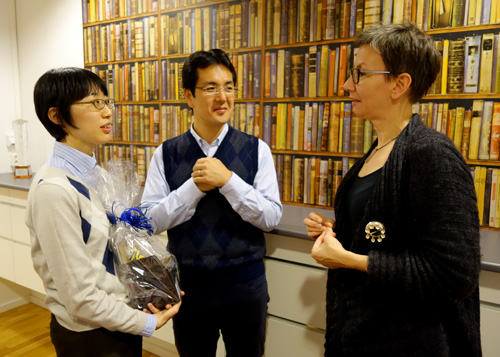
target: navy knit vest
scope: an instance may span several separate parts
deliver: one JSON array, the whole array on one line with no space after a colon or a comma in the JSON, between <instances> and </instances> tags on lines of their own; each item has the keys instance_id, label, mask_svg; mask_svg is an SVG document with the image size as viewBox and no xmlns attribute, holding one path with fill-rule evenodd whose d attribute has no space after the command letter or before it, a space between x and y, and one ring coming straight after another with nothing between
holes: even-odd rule
<instances>
[{"instance_id":1,"label":"navy knit vest","mask_svg":"<svg viewBox=\"0 0 500 357\"><path fill-rule=\"evenodd\" d=\"M225 197L216 189L208 192L199 202L193 217L188 221L168 230L168 248L176 257L180 265L209 270L217 270L244 264L248 264L261 260L265 254L265 241L263 232L251 224L242 220L241 216L233 210ZM218 159L229 169L250 185L252 185L258 168L258 139L229 127L228 132L221 143L214 157ZM192 169L197 160L206 156L192 135L189 131L179 136L164 142L162 147L165 172L165 176L171 190L175 190L191 177Z\"/></svg>"}]
</instances>

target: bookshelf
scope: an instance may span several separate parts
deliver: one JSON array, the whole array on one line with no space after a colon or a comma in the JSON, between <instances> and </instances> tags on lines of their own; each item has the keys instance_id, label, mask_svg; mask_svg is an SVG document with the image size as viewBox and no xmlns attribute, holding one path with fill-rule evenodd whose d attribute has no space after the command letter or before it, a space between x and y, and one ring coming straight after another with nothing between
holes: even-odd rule
<instances>
[{"instance_id":1,"label":"bookshelf","mask_svg":"<svg viewBox=\"0 0 500 357\"><path fill-rule=\"evenodd\" d=\"M114 112L113 141L96 149L100 163L105 164L112 157L128 158L136 162L140 178L144 181L151 155L160 143L187 130L192 120L190 111L183 98L180 76L184 60L194 51L219 47L228 53L237 71L239 92L235 102L235 113L229 124L234 127L263 139L271 147L277 170L283 204L323 208L331 208L336 187L349 167L365 153L376 136L369 122L354 116L350 109L350 101L343 91L342 84L349 75L356 49L352 45L356 32L374 22L399 22L407 19L417 23L433 37L439 49L445 51L442 71L431 91L415 107L428 125L448 135L463 153L475 177L480 209L484 217L493 215L493 222L484 221L483 226L493 229L500 229L500 203L497 209L499 159L493 154L490 158L491 133L500 130L494 122L500 96L500 5L497 0L483 1L477 9L469 1L389 0L340 1L336 0L246 0L230 1L173 0L82 0L85 65L106 80L111 95L118 103ZM472 69L478 72L463 78L469 55L465 50L468 38L474 36L480 40L478 59ZM466 80L480 80L487 77L492 79L480 89L464 89ZM477 134L479 111L473 121L473 104L483 103ZM482 159L479 158L479 143L489 129L488 146L483 141ZM472 124L469 128L462 118L470 111ZM463 137L469 129L467 146ZM489 45L483 45L483 39L489 39ZM471 138L480 135L477 144ZM468 156L477 149L478 156ZM482 115L489 112L489 119ZM487 52L489 57L481 58Z\"/></svg>"}]
</instances>

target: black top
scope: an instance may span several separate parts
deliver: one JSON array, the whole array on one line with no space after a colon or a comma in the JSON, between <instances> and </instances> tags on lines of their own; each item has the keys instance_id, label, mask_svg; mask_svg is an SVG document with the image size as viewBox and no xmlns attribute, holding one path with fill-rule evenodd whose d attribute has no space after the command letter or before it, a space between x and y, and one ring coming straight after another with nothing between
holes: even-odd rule
<instances>
[{"instance_id":1,"label":"black top","mask_svg":"<svg viewBox=\"0 0 500 357\"><path fill-rule=\"evenodd\" d=\"M349 220L349 226L353 228L349 237L343 237L343 243L344 247L350 246L353 237L355 233L355 229L363 218L365 207L380 176L382 170L381 168L363 177L357 176L356 177L352 185L346 194L347 201L346 204L347 214L345 218ZM337 357L343 357L343 352L341 338L341 331L344 325L345 319L345 310L346 308L344 294L345 292L343 284L340 284L338 290L338 312L337 323L334 340L334 351L333 355Z\"/></svg>"},{"instance_id":2,"label":"black top","mask_svg":"<svg viewBox=\"0 0 500 357\"><path fill-rule=\"evenodd\" d=\"M346 194L347 199L346 203L347 213L346 217L349 222L349 226L352 227L352 236L344 238L348 239L349 246L352 241L352 237L354 236L356 228L362 220L366 205L380 176L382 170L381 168L363 177L357 176L349 190Z\"/></svg>"}]
</instances>

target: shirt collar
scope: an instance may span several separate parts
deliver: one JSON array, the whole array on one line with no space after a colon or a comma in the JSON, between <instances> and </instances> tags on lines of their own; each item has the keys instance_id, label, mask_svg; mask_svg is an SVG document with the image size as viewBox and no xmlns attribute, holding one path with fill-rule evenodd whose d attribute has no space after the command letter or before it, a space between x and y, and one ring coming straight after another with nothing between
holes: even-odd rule
<instances>
[{"instance_id":1,"label":"shirt collar","mask_svg":"<svg viewBox=\"0 0 500 357\"><path fill-rule=\"evenodd\" d=\"M212 146L214 145L219 146L222 141L227 133L228 131L228 124L226 123L223 128L221 132L217 138L214 142L210 144L205 140L198 135L194 129L193 124L192 122L191 126L190 131L193 136L200 145L200 146L204 145L208 146Z\"/></svg>"},{"instance_id":2,"label":"shirt collar","mask_svg":"<svg viewBox=\"0 0 500 357\"><path fill-rule=\"evenodd\" d=\"M69 165L75 168L79 172L83 175L84 174L94 169L97 163L94 153L90 156L63 143L56 141L54 147L53 155L58 157L63 160Z\"/></svg>"}]
</instances>

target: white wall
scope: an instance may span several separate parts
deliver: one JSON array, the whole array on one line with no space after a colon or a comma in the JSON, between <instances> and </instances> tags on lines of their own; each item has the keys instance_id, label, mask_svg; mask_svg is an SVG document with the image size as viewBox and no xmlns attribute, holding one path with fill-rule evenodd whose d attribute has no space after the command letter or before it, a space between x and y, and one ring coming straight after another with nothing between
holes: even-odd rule
<instances>
[{"instance_id":1,"label":"white wall","mask_svg":"<svg viewBox=\"0 0 500 357\"><path fill-rule=\"evenodd\" d=\"M9 156L7 151L5 134L13 134L12 125L12 120L18 119L16 117L16 91L15 87L17 75L14 65L17 58L17 52L15 48L16 42L16 38L15 5L14 0L0 0L0 95L0 106L1 110L0 121L0 172L8 172L11 170L9 162ZM18 104L17 108L21 108Z\"/></svg>"},{"instance_id":2,"label":"white wall","mask_svg":"<svg viewBox=\"0 0 500 357\"><path fill-rule=\"evenodd\" d=\"M81 0L46 0L42 1L26 0L0 0L0 79L0 101L2 112L0 120L0 172L11 172L6 147L5 133L12 133L12 120L17 119L15 114L28 121L28 137L29 145L28 161L35 173L51 154L54 140L40 123L35 113L33 105L33 87L37 79L48 69L65 66L83 67L83 41ZM17 60L19 71L18 76L15 72L16 63L12 59L16 57L16 50L17 46ZM19 95L16 96L16 86L19 82ZM16 113L16 98L19 98L19 105ZM17 28L17 42L11 40L16 37Z\"/></svg>"}]
</instances>

